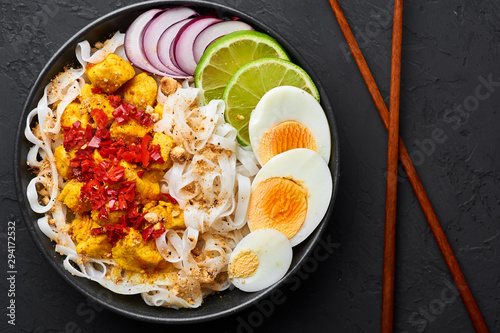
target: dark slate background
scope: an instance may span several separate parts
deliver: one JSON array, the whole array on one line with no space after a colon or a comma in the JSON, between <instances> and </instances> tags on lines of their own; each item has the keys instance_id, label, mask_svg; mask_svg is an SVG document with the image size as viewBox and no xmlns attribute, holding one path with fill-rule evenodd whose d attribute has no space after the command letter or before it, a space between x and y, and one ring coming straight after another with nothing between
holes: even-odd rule
<instances>
[{"instance_id":1,"label":"dark slate background","mask_svg":"<svg viewBox=\"0 0 500 333\"><path fill-rule=\"evenodd\" d=\"M287 39L310 64L325 86L335 109L339 128L341 155L341 181L334 215L323 237L324 243L334 243L331 253L317 252L299 272L294 284L286 284L280 297L218 321L193 326L163 327L127 319L93 304L66 284L47 264L32 241L20 216L13 181L13 144L20 113L29 89L46 61L73 34L98 17L133 2L129 0L71 0L25 1L1 0L0 5L0 136L2 157L0 161L1 302L0 332L125 332L165 330L236 332L303 332L308 331L377 332L380 324L384 202L385 195L386 133L326 0L293 1L277 0L216 0L257 17ZM471 289L491 331L500 331L500 182L499 163L500 85L500 3L496 0L406 0L404 6L401 118L401 133ZM399 185L395 311L395 332L470 332L474 330L463 303L450 289L451 278L438 248L407 180L402 175ZM344 11L386 101L389 95L392 22L392 2L387 0L341 0ZM17 228L16 328L8 327L6 313L8 285L5 275L7 270L6 234L8 221L15 221ZM494 82L485 87L484 80Z\"/></svg>"}]
</instances>

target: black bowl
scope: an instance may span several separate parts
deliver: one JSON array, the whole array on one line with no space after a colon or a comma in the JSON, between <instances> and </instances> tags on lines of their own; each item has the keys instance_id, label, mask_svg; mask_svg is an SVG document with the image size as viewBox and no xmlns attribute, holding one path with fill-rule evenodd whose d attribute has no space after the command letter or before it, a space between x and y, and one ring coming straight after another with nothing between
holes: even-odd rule
<instances>
[{"instance_id":1,"label":"black bowl","mask_svg":"<svg viewBox=\"0 0 500 333\"><path fill-rule=\"evenodd\" d=\"M93 22L77 33L59 49L42 70L28 96L18 128L15 152L16 188L22 214L32 238L51 266L71 285L87 297L113 311L133 318L156 323L192 323L215 319L237 312L266 297L274 289L283 284L286 279L294 274L315 247L331 216L338 186L339 170L339 154L338 135L332 107L325 91L312 69L291 46L288 42L259 21L243 13L226 6L200 1L152 1L132 5L113 12ZM202 306L196 309L183 309L177 310L152 307L145 304L139 295L129 296L115 294L96 283L86 279L73 276L63 267L63 257L55 252L54 245L37 227L36 220L42 217L31 210L26 196L26 188L33 175L26 163L26 156L32 144L24 138L24 130L28 113L35 108L46 84L68 64L78 64L74 52L76 44L83 40L88 40L91 44L109 38L113 32L119 30L123 32L139 14L149 9L166 7L191 4L201 12L211 12L221 17L239 17L260 31L273 36L285 49L293 61L308 72L316 84L320 93L322 104L327 116L332 136L332 150L330 168L334 182L334 186L330 206L322 222L309 238L294 248L294 255L291 268L282 280L268 289L254 293L246 293L235 289L225 291L217 295L207 297Z\"/></svg>"}]
</instances>

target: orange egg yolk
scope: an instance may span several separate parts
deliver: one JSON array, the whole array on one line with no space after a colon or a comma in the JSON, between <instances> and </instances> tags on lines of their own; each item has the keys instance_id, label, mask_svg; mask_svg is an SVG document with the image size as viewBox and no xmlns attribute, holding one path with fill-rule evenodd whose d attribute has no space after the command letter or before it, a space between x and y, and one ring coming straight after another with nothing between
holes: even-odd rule
<instances>
[{"instance_id":1,"label":"orange egg yolk","mask_svg":"<svg viewBox=\"0 0 500 333\"><path fill-rule=\"evenodd\" d=\"M296 234L304 223L307 211L307 193L306 189L291 179L278 177L273 177L259 183L251 195L249 206L249 224L252 230L266 228L270 228L278 230L290 239Z\"/></svg>"},{"instance_id":2,"label":"orange egg yolk","mask_svg":"<svg viewBox=\"0 0 500 333\"><path fill-rule=\"evenodd\" d=\"M251 276L255 274L259 265L259 256L253 251L248 249L244 250L236 255L233 260L230 264L228 268L229 276L239 278L246 278Z\"/></svg>"},{"instance_id":3,"label":"orange egg yolk","mask_svg":"<svg viewBox=\"0 0 500 333\"><path fill-rule=\"evenodd\" d=\"M258 153L263 165L274 156L286 151L297 148L305 148L313 150L317 152L317 144L311 132L306 126L299 122L295 121L284 121L270 128L262 137L259 144Z\"/></svg>"}]
</instances>

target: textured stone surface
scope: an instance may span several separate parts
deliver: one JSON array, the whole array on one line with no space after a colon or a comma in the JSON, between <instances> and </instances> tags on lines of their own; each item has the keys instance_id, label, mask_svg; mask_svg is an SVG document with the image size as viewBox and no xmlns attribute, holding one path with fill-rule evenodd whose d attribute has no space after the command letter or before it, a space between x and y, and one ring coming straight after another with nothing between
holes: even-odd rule
<instances>
[{"instance_id":1,"label":"textured stone surface","mask_svg":"<svg viewBox=\"0 0 500 333\"><path fill-rule=\"evenodd\" d=\"M13 141L23 103L38 73L53 53L72 35L96 18L133 2L128 0L79 0L20 1L4 0L0 3L0 138L2 145L0 180L1 307L0 332L126 332L160 329L216 330L220 332L304 332L309 330L345 332L377 332L380 324L384 199L385 195L386 133L354 62L351 57L327 1L244 0L217 0L258 18L284 36L312 66L324 85L335 108L340 134L341 160L341 181L334 215L323 237L323 241L336 243L331 253L320 249L274 299L222 320L188 327L163 327L137 322L110 312L90 302L66 284L47 264L32 241L20 216L13 187ZM500 82L500 5L498 1L406 0L404 10L401 117L401 133L471 289L491 331L500 331L500 164L499 133L500 83L486 88L482 78ZM463 304L448 288L451 278L424 217L403 173L399 184L395 313L395 332L473 332L473 327ZM340 1L384 97L388 101L390 64L392 2L386 0ZM17 327L7 328L5 312L8 286L4 277L6 269L6 233L8 220L17 222L16 261L18 272L16 289Z\"/></svg>"}]
</instances>

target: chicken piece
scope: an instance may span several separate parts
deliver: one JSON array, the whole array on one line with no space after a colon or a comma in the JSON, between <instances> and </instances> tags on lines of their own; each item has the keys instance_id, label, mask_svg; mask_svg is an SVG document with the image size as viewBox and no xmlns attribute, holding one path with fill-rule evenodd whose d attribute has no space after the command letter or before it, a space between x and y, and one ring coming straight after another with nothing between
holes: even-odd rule
<instances>
[{"instance_id":1,"label":"chicken piece","mask_svg":"<svg viewBox=\"0 0 500 333\"><path fill-rule=\"evenodd\" d=\"M74 219L71 224L70 231L76 244L76 251L81 254L84 254L90 257L97 258L110 257L112 246L107 240L108 236L104 234L98 235L91 235L90 230L101 227L89 218L88 214Z\"/></svg>"},{"instance_id":2,"label":"chicken piece","mask_svg":"<svg viewBox=\"0 0 500 333\"><path fill-rule=\"evenodd\" d=\"M162 180L164 175L166 173L160 170L151 170L153 171L148 171L144 173L142 178L153 183L158 183Z\"/></svg>"},{"instance_id":3,"label":"chicken piece","mask_svg":"<svg viewBox=\"0 0 500 333\"><path fill-rule=\"evenodd\" d=\"M85 69L85 73L95 88L100 88L104 93L110 94L114 92L122 86L126 82L134 77L135 71L132 65L122 58L114 54L110 54L102 61L95 64L88 64Z\"/></svg>"},{"instance_id":4,"label":"chicken piece","mask_svg":"<svg viewBox=\"0 0 500 333\"><path fill-rule=\"evenodd\" d=\"M160 86L161 92L166 96L168 96L174 93L180 88L183 86L176 80L172 78L168 77L164 77L161 79Z\"/></svg>"},{"instance_id":5,"label":"chicken piece","mask_svg":"<svg viewBox=\"0 0 500 333\"><path fill-rule=\"evenodd\" d=\"M62 145L56 148L54 152L54 156L56 167L59 173L65 180L69 180L72 176L72 169L69 165L70 161L75 157L76 153L76 149L73 149L68 153Z\"/></svg>"},{"instance_id":6,"label":"chicken piece","mask_svg":"<svg viewBox=\"0 0 500 333\"><path fill-rule=\"evenodd\" d=\"M91 114L92 109L102 109L107 116L108 117L108 121L114 118L112 114L115 109L111 104L105 94L93 93L92 90L94 87L93 85L85 84L81 91L80 100L82 105L88 110L89 114ZM97 120L93 117L95 122Z\"/></svg>"},{"instance_id":7,"label":"chicken piece","mask_svg":"<svg viewBox=\"0 0 500 333\"><path fill-rule=\"evenodd\" d=\"M134 77L123 85L123 101L129 103L135 106L139 109L146 110L147 106L153 106L156 100L158 88L155 79L143 72Z\"/></svg>"},{"instance_id":8,"label":"chicken piece","mask_svg":"<svg viewBox=\"0 0 500 333\"><path fill-rule=\"evenodd\" d=\"M145 173L142 178L139 177L137 172L142 170L142 169L129 163L125 161L120 161L119 165L125 167L124 176L125 181L134 181L136 184L137 195L139 200L142 204L146 204L151 201L157 199L160 193L159 183L153 181L147 177L144 177Z\"/></svg>"},{"instance_id":9,"label":"chicken piece","mask_svg":"<svg viewBox=\"0 0 500 333\"><path fill-rule=\"evenodd\" d=\"M87 239L90 234L90 230L92 229L92 221L91 221L89 216L87 215L82 215L77 217L71 222L70 229L70 234L74 237L72 237L75 242L77 243L81 242L86 239Z\"/></svg>"},{"instance_id":10,"label":"chicken piece","mask_svg":"<svg viewBox=\"0 0 500 333\"><path fill-rule=\"evenodd\" d=\"M165 171L172 166L172 161L170 158L170 152L172 148L173 144L173 139L167 135L162 133L156 132L153 137L150 143L150 147L153 145L159 145L160 149L161 155L165 163L160 163L154 162L150 164L150 169L155 170L160 170Z\"/></svg>"},{"instance_id":11,"label":"chicken piece","mask_svg":"<svg viewBox=\"0 0 500 333\"><path fill-rule=\"evenodd\" d=\"M182 211L179 206L170 202L160 201L156 202L154 201L144 205L143 212L147 214L152 213L156 215L156 222L162 222L165 228L166 229L181 228L185 228L184 216Z\"/></svg>"},{"instance_id":12,"label":"chicken piece","mask_svg":"<svg viewBox=\"0 0 500 333\"><path fill-rule=\"evenodd\" d=\"M149 272L154 270L163 260L163 258L157 249L154 241L144 241L140 232L131 227L129 232L126 236L119 240L112 250L112 256L116 263L125 269L137 272Z\"/></svg>"},{"instance_id":13,"label":"chicken piece","mask_svg":"<svg viewBox=\"0 0 500 333\"><path fill-rule=\"evenodd\" d=\"M78 121L81 123L81 128L86 128L90 120L90 116L86 108L81 105L82 104L75 102L71 102L65 109L62 114L60 119L62 127L67 127L71 128L74 123Z\"/></svg>"},{"instance_id":14,"label":"chicken piece","mask_svg":"<svg viewBox=\"0 0 500 333\"><path fill-rule=\"evenodd\" d=\"M83 200L80 196L81 192L81 189L84 184L80 182L79 183L76 179L72 179L66 184L61 192L58 197L58 200L64 203L69 208L73 211L79 213L83 213L91 210L91 205L87 200Z\"/></svg>"},{"instance_id":15,"label":"chicken piece","mask_svg":"<svg viewBox=\"0 0 500 333\"><path fill-rule=\"evenodd\" d=\"M120 138L124 140L125 143L139 143L144 136L151 130L151 127L144 127L138 122L134 119L128 120L130 121L120 124L114 121L110 128L110 135L113 140L118 141Z\"/></svg>"},{"instance_id":16,"label":"chicken piece","mask_svg":"<svg viewBox=\"0 0 500 333\"><path fill-rule=\"evenodd\" d=\"M154 121L162 120L161 119L163 118L163 114L164 106L162 104L158 103L157 103L153 110L153 114L150 116L154 117L153 116L157 118L158 119ZM158 114L158 116L154 116L154 114Z\"/></svg>"},{"instance_id":17,"label":"chicken piece","mask_svg":"<svg viewBox=\"0 0 500 333\"><path fill-rule=\"evenodd\" d=\"M100 211L96 210L92 210L91 215L92 219L100 226L109 225L114 225L118 223L121 217L127 215L127 212L122 210L110 212L108 214L108 218L106 219L102 219L98 218ZM110 204L106 203L106 207L107 207L109 212L109 205Z\"/></svg>"}]
</instances>

